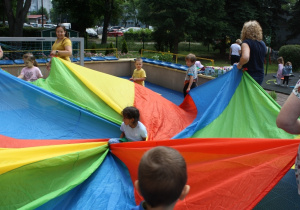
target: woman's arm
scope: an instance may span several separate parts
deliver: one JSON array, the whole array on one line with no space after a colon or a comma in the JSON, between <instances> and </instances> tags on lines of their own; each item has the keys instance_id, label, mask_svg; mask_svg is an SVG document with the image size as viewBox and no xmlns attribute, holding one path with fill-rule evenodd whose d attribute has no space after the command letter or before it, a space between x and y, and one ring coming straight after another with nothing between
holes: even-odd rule
<instances>
[{"instance_id":1,"label":"woman's arm","mask_svg":"<svg viewBox=\"0 0 300 210\"><path fill-rule=\"evenodd\" d=\"M300 134L300 122L298 119L300 115L300 99L292 92L285 103L281 109L276 121L277 126L282 129L289 133L294 134Z\"/></svg>"},{"instance_id":2,"label":"woman's arm","mask_svg":"<svg viewBox=\"0 0 300 210\"><path fill-rule=\"evenodd\" d=\"M3 56L3 51L0 45L0 58L4 57Z\"/></svg>"},{"instance_id":3,"label":"woman's arm","mask_svg":"<svg viewBox=\"0 0 300 210\"><path fill-rule=\"evenodd\" d=\"M241 50L242 54L239 62L237 65L237 68L240 69L241 69L244 64L248 63L250 56L250 49L248 44L246 43L242 43Z\"/></svg>"},{"instance_id":4,"label":"woman's arm","mask_svg":"<svg viewBox=\"0 0 300 210\"><path fill-rule=\"evenodd\" d=\"M51 55L61 57L67 57L72 55L72 47L70 46L65 46L65 50L53 50L51 51Z\"/></svg>"}]
</instances>

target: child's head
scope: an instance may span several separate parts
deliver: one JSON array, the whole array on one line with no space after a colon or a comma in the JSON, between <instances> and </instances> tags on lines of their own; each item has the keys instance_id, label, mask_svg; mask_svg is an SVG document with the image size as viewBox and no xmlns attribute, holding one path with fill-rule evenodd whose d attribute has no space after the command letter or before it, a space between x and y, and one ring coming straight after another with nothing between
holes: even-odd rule
<instances>
[{"instance_id":1,"label":"child's head","mask_svg":"<svg viewBox=\"0 0 300 210\"><path fill-rule=\"evenodd\" d=\"M277 59L278 63L283 64L284 62L284 61L283 57L278 57Z\"/></svg>"},{"instance_id":2,"label":"child's head","mask_svg":"<svg viewBox=\"0 0 300 210\"><path fill-rule=\"evenodd\" d=\"M159 207L168 207L172 205L174 206L177 200L179 199L183 200L188 193L190 187L186 185L187 179L187 170L185 161L181 154L176 150L169 147L160 146L151 149L146 152L143 156L140 162L138 170L138 180L135 182L135 186L139 193L144 197L146 204L151 206L152 208Z\"/></svg>"},{"instance_id":3,"label":"child's head","mask_svg":"<svg viewBox=\"0 0 300 210\"><path fill-rule=\"evenodd\" d=\"M123 120L126 125L131 124L135 124L139 121L140 113L139 115L139 110L136 108L132 106L124 108L122 112L123 118Z\"/></svg>"},{"instance_id":4,"label":"child's head","mask_svg":"<svg viewBox=\"0 0 300 210\"><path fill-rule=\"evenodd\" d=\"M236 43L240 45L242 42L239 38L238 40L237 38Z\"/></svg>"},{"instance_id":5,"label":"child's head","mask_svg":"<svg viewBox=\"0 0 300 210\"><path fill-rule=\"evenodd\" d=\"M135 61L135 66L137 70L140 70L142 68L143 64L143 60L141 58L137 58Z\"/></svg>"},{"instance_id":6,"label":"child's head","mask_svg":"<svg viewBox=\"0 0 300 210\"><path fill-rule=\"evenodd\" d=\"M185 58L186 64L188 67L192 66L192 64L193 66L196 61L196 56L193 54L188 54Z\"/></svg>"},{"instance_id":7,"label":"child's head","mask_svg":"<svg viewBox=\"0 0 300 210\"><path fill-rule=\"evenodd\" d=\"M31 53L27 53L23 55L23 58L25 66L31 68L33 66L38 66L37 62L36 61L35 56Z\"/></svg>"},{"instance_id":8,"label":"child's head","mask_svg":"<svg viewBox=\"0 0 300 210\"><path fill-rule=\"evenodd\" d=\"M288 61L286 64L288 66L292 66L292 63Z\"/></svg>"}]
</instances>

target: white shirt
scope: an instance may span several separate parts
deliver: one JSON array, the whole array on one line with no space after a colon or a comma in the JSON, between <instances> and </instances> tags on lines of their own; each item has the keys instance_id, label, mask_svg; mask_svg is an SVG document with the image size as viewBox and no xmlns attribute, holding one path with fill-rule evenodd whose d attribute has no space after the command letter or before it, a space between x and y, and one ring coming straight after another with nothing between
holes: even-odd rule
<instances>
[{"instance_id":1,"label":"white shirt","mask_svg":"<svg viewBox=\"0 0 300 210\"><path fill-rule=\"evenodd\" d=\"M134 141L141 141L142 139L147 137L147 131L145 126L139 121L136 127L135 128L131 128L129 125L125 125L125 123L123 122L120 128L121 131L125 133L125 137L129 140Z\"/></svg>"},{"instance_id":2,"label":"white shirt","mask_svg":"<svg viewBox=\"0 0 300 210\"><path fill-rule=\"evenodd\" d=\"M233 55L240 56L239 51L241 50L241 46L239 44L233 43L235 44L232 44L230 48L231 48L231 55Z\"/></svg>"}]
</instances>

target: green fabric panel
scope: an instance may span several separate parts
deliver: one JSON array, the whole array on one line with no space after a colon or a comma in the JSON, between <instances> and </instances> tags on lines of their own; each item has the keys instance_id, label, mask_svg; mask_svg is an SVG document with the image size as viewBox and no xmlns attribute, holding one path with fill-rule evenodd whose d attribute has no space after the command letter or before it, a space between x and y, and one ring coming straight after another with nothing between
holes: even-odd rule
<instances>
[{"instance_id":1,"label":"green fabric panel","mask_svg":"<svg viewBox=\"0 0 300 210\"><path fill-rule=\"evenodd\" d=\"M244 73L242 79L231 100L226 108L219 117L206 127L196 132L192 137L205 137L218 138L222 137L237 138L275 138L292 139L296 136L287 133L281 129L278 128L276 124L276 119L281 107L270 96L261 86L254 82L253 78L246 73Z\"/></svg>"},{"instance_id":2,"label":"green fabric panel","mask_svg":"<svg viewBox=\"0 0 300 210\"><path fill-rule=\"evenodd\" d=\"M8 172L0 176L0 184L1 188L0 193L0 209L33 209L38 207L52 199L61 195L67 192L83 182L101 165L109 150L107 145L103 145L95 148L52 158L41 161L24 166Z\"/></svg>"},{"instance_id":3,"label":"green fabric panel","mask_svg":"<svg viewBox=\"0 0 300 210\"><path fill-rule=\"evenodd\" d=\"M115 111L109 106L100 98L84 85L82 81L77 78L60 60L56 59L52 59L51 71L47 79L40 79L33 82L32 83L55 94L72 102L83 108L92 112L97 115L102 117L110 121L121 125L122 121L122 116Z\"/></svg>"}]
</instances>

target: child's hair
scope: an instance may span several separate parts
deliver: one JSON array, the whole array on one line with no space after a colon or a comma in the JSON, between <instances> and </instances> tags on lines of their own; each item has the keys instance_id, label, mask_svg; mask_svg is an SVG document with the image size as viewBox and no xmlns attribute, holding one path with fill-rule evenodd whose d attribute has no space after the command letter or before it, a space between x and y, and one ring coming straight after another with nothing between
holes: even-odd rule
<instances>
[{"instance_id":1,"label":"child's hair","mask_svg":"<svg viewBox=\"0 0 300 210\"><path fill-rule=\"evenodd\" d=\"M284 61L283 57L279 57L278 56L277 61L282 64L284 63Z\"/></svg>"},{"instance_id":2,"label":"child's hair","mask_svg":"<svg viewBox=\"0 0 300 210\"><path fill-rule=\"evenodd\" d=\"M185 58L185 60L189 60L193 63L195 63L196 59L196 56L193 54L188 54Z\"/></svg>"},{"instance_id":3,"label":"child's hair","mask_svg":"<svg viewBox=\"0 0 300 210\"><path fill-rule=\"evenodd\" d=\"M286 64L287 66L291 66L292 64L289 60Z\"/></svg>"},{"instance_id":4,"label":"child's hair","mask_svg":"<svg viewBox=\"0 0 300 210\"><path fill-rule=\"evenodd\" d=\"M184 159L180 153L176 150L172 148L163 146L159 146L151 149L146 152L143 156L140 162L138 170L138 184L140 191L146 202L148 204L152 207L164 206L168 206L178 200L186 184L187 180L187 174L186 163Z\"/></svg>"},{"instance_id":5,"label":"child's hair","mask_svg":"<svg viewBox=\"0 0 300 210\"><path fill-rule=\"evenodd\" d=\"M142 58L136 58L135 61L136 63L138 61L143 62Z\"/></svg>"},{"instance_id":6,"label":"child's hair","mask_svg":"<svg viewBox=\"0 0 300 210\"><path fill-rule=\"evenodd\" d=\"M241 39L237 39L236 42L236 43L241 44L242 43Z\"/></svg>"},{"instance_id":7,"label":"child's hair","mask_svg":"<svg viewBox=\"0 0 300 210\"><path fill-rule=\"evenodd\" d=\"M122 112L123 117L127 119L134 119L134 122L132 123L137 123L139 121L140 113L139 115L139 110L136 108L132 106L130 106L125 108L124 108Z\"/></svg>"},{"instance_id":8,"label":"child's hair","mask_svg":"<svg viewBox=\"0 0 300 210\"><path fill-rule=\"evenodd\" d=\"M36 66L37 68L38 65L36 61L35 56L31 53L27 53L23 55L23 60L28 60L32 62L34 66Z\"/></svg>"}]
</instances>

